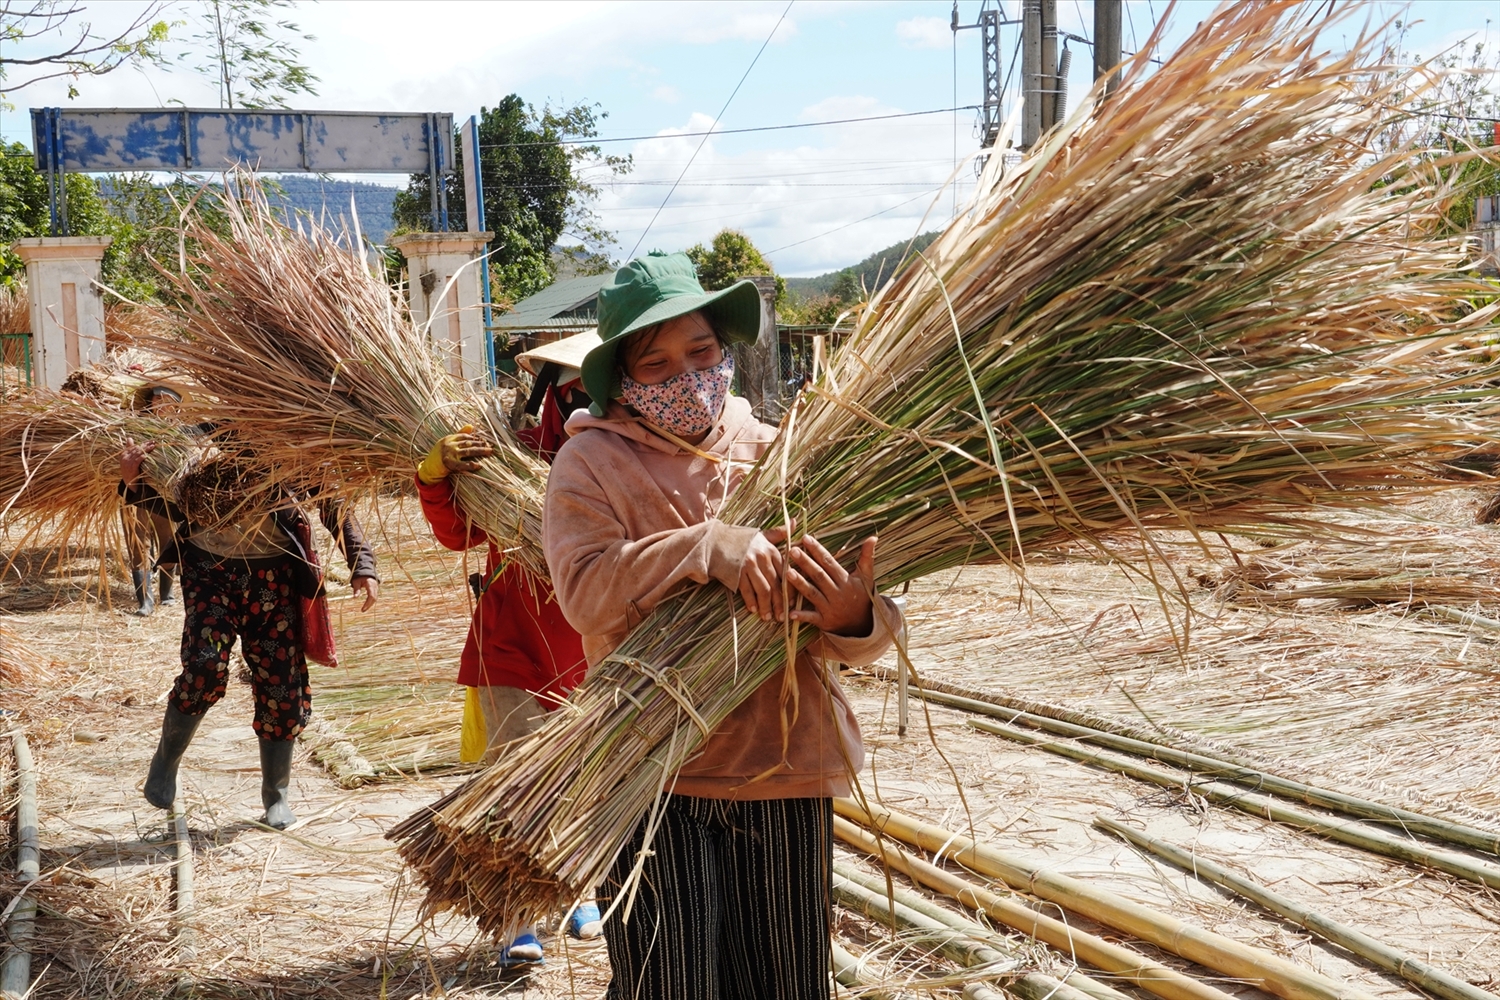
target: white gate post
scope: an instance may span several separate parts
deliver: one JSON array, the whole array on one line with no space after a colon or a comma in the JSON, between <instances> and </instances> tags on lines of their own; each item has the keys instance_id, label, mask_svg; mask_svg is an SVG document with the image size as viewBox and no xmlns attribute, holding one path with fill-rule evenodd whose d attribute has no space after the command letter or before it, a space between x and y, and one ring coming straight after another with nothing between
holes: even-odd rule
<instances>
[{"instance_id":1,"label":"white gate post","mask_svg":"<svg viewBox=\"0 0 1500 1000\"><path fill-rule=\"evenodd\" d=\"M99 361L105 352L104 307L99 283L102 257L113 238L112 237L40 237L19 239L12 248L25 262L30 313L34 385L43 388L58 390L70 373Z\"/></svg>"},{"instance_id":2,"label":"white gate post","mask_svg":"<svg viewBox=\"0 0 1500 1000\"><path fill-rule=\"evenodd\" d=\"M412 319L420 327L428 323L431 339L444 355L447 370L457 377L485 384L488 374L480 268L486 264L477 262L494 233L417 233L391 237L390 244L400 250L408 262L409 301Z\"/></svg>"}]
</instances>

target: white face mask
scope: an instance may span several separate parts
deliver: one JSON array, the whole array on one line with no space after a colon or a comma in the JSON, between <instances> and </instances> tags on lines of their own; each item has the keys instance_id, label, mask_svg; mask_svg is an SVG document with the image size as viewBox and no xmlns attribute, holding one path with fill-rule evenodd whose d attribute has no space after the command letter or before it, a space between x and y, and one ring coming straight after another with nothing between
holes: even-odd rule
<instances>
[{"instance_id":1,"label":"white face mask","mask_svg":"<svg viewBox=\"0 0 1500 1000\"><path fill-rule=\"evenodd\" d=\"M680 437L690 437L707 432L719 418L730 390L734 373L733 356L726 353L722 362L709 368L685 372L659 384L649 385L636 382L627 375L621 373L621 394L626 401L648 420L665 430Z\"/></svg>"}]
</instances>

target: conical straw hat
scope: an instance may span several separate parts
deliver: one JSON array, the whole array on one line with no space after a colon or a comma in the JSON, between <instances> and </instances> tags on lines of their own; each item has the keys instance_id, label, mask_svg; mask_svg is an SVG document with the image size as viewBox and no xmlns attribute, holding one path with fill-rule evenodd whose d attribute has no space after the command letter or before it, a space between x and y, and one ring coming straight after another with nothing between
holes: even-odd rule
<instances>
[{"instance_id":1,"label":"conical straw hat","mask_svg":"<svg viewBox=\"0 0 1500 1000\"><path fill-rule=\"evenodd\" d=\"M517 363L534 375L547 362L555 363L562 367L567 378L558 378L561 383L577 377L584 358L592 348L600 346L601 341L596 329L591 329L551 343L545 344L516 356Z\"/></svg>"}]
</instances>

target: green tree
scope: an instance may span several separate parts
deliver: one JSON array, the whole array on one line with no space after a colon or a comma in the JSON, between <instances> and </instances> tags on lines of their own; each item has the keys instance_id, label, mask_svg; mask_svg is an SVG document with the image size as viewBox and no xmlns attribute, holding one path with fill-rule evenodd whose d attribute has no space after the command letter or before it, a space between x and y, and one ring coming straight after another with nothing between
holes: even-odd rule
<instances>
[{"instance_id":1,"label":"green tree","mask_svg":"<svg viewBox=\"0 0 1500 1000\"><path fill-rule=\"evenodd\" d=\"M205 0L194 19L197 30L191 37L196 47L180 58L197 60L193 70L216 81L221 108L285 108L292 94L316 95L318 78L298 60L300 53L295 40L315 41L315 36L300 34L300 27L287 19L276 19L279 12L295 9L297 0Z\"/></svg>"},{"instance_id":2,"label":"green tree","mask_svg":"<svg viewBox=\"0 0 1500 1000\"><path fill-rule=\"evenodd\" d=\"M758 250L748 236L739 231L725 228L718 233L707 247L700 243L689 248L685 253L696 267L700 283L709 291L722 289L745 277L771 275L775 277L778 310L784 301L786 288L785 280L775 273L773 266Z\"/></svg>"},{"instance_id":3,"label":"green tree","mask_svg":"<svg viewBox=\"0 0 1500 1000\"><path fill-rule=\"evenodd\" d=\"M478 128L486 229L496 233L489 247L495 298L517 300L540 290L553 281L552 251L570 254L580 273L605 273L613 264L607 249L614 244L614 235L604 230L590 208L599 191L582 173L584 168L595 164L614 176L630 171L630 159L603 155L599 146L575 141L596 137L599 121L606 116L596 105L579 105L558 111L546 106L539 112L513 93L493 108L481 108ZM435 227L430 215L431 188L427 174L413 174L406 189L396 197L392 216L399 232L427 231ZM465 216L464 164L461 159L446 183L450 227L458 228Z\"/></svg>"},{"instance_id":4,"label":"green tree","mask_svg":"<svg viewBox=\"0 0 1500 1000\"><path fill-rule=\"evenodd\" d=\"M0 147L0 283L11 284L24 280L24 264L10 246L17 239L50 235L50 213L47 177L36 169L32 152L20 142ZM65 176L66 200L70 231L76 235L108 235L108 213L95 181L85 175L69 174Z\"/></svg>"},{"instance_id":5,"label":"green tree","mask_svg":"<svg viewBox=\"0 0 1500 1000\"><path fill-rule=\"evenodd\" d=\"M128 26L117 32L95 33L92 22L83 20L87 7L76 0L37 0L18 2L0 0L0 108L11 109L7 96L36 83L60 77L70 77L68 97L79 97L77 83L81 78L102 76L126 65L165 64L163 52L172 24L158 16L169 6L160 0L142 4Z\"/></svg>"},{"instance_id":6,"label":"green tree","mask_svg":"<svg viewBox=\"0 0 1500 1000\"><path fill-rule=\"evenodd\" d=\"M66 175L70 230L74 235L107 236L113 238L101 262L101 281L125 297L136 302L159 300L164 292L157 265L175 267L179 249L181 207L197 199L198 210L213 224L222 223L227 230L227 219L218 206L219 189L213 186L206 190L182 179L165 186L155 183L148 174L114 175L98 179L79 174ZM36 170L31 152L19 143L0 148L0 284L24 283L24 263L9 248L15 239L50 235L50 221L46 175Z\"/></svg>"}]
</instances>

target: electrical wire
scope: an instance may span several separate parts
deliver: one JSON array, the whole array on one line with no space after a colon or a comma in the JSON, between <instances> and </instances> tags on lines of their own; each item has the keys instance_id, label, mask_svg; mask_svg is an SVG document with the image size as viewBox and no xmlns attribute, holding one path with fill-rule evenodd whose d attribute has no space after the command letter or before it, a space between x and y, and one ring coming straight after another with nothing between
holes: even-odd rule
<instances>
[{"instance_id":1,"label":"electrical wire","mask_svg":"<svg viewBox=\"0 0 1500 1000\"><path fill-rule=\"evenodd\" d=\"M765 252L771 254L810 242L838 232L895 210L929 195L936 193L941 188L933 188L897 204L824 232Z\"/></svg>"},{"instance_id":2,"label":"electrical wire","mask_svg":"<svg viewBox=\"0 0 1500 1000\"><path fill-rule=\"evenodd\" d=\"M789 0L788 4L724 104L721 110L678 176L679 184L706 143L714 125L720 121L745 81L783 22L796 0ZM675 182L673 186L667 193L651 222L647 224L627 258L633 259L645 237L649 232L657 217L675 192L677 186Z\"/></svg>"},{"instance_id":3,"label":"electrical wire","mask_svg":"<svg viewBox=\"0 0 1500 1000\"><path fill-rule=\"evenodd\" d=\"M688 138L713 135L720 136L799 129L900 119L979 109L980 105L960 105L954 107L798 123L728 129L614 137L546 140L482 145L480 149L504 149L536 146L577 145L589 146L606 143L635 142Z\"/></svg>"}]
</instances>

